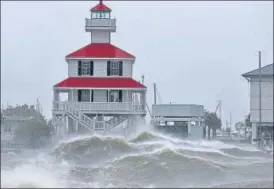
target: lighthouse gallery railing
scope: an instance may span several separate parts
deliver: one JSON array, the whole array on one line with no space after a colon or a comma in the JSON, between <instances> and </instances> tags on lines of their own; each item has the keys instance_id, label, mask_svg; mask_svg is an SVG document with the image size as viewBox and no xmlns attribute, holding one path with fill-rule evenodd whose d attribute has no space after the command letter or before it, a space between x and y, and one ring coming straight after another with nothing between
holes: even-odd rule
<instances>
[{"instance_id":1,"label":"lighthouse gallery railing","mask_svg":"<svg viewBox=\"0 0 274 189\"><path fill-rule=\"evenodd\" d=\"M116 19L87 19L86 17L86 27L116 27Z\"/></svg>"}]
</instances>

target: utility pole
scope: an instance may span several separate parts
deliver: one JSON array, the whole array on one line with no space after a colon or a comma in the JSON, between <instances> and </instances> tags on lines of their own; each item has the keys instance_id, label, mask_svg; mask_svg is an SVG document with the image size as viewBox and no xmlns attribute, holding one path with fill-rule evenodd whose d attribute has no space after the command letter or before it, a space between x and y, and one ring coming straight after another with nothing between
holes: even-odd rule
<instances>
[{"instance_id":1,"label":"utility pole","mask_svg":"<svg viewBox=\"0 0 274 189\"><path fill-rule=\"evenodd\" d=\"M262 141L258 139L260 138L261 140L261 133L262 135L261 131L262 133L261 124L262 119L261 110L261 84L262 80L261 69L261 51L259 51L259 58L258 56L259 60L258 59L259 67L259 117L258 132L257 141L258 147L261 147L261 143Z\"/></svg>"},{"instance_id":2,"label":"utility pole","mask_svg":"<svg viewBox=\"0 0 274 189\"><path fill-rule=\"evenodd\" d=\"M156 94L156 83L154 81L153 85L154 89L154 105L158 104L157 103Z\"/></svg>"},{"instance_id":3,"label":"utility pole","mask_svg":"<svg viewBox=\"0 0 274 189\"><path fill-rule=\"evenodd\" d=\"M219 117L221 121L221 125L222 123L222 101L220 99L219 104Z\"/></svg>"},{"instance_id":4,"label":"utility pole","mask_svg":"<svg viewBox=\"0 0 274 189\"><path fill-rule=\"evenodd\" d=\"M229 113L230 117L230 127L232 130L232 116L231 112Z\"/></svg>"}]
</instances>

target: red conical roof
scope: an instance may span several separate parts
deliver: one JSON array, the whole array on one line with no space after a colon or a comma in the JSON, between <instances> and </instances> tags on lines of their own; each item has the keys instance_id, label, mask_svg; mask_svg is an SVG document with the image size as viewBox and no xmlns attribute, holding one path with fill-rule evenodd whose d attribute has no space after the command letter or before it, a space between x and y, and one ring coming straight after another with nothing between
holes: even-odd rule
<instances>
[{"instance_id":1,"label":"red conical roof","mask_svg":"<svg viewBox=\"0 0 274 189\"><path fill-rule=\"evenodd\" d=\"M91 9L90 11L107 11L111 12L111 9L105 5L103 4L102 0L100 0L99 3L100 4L98 4L92 8Z\"/></svg>"},{"instance_id":2,"label":"red conical roof","mask_svg":"<svg viewBox=\"0 0 274 189\"><path fill-rule=\"evenodd\" d=\"M109 58L127 58L132 59L136 58L134 56L115 46L109 43L91 43L86 46L81 48L76 51L73 52L66 56L66 58Z\"/></svg>"},{"instance_id":3,"label":"red conical roof","mask_svg":"<svg viewBox=\"0 0 274 189\"><path fill-rule=\"evenodd\" d=\"M123 77L75 77L68 77L68 78L56 84L54 87L67 88L145 88L147 87L131 78Z\"/></svg>"}]
</instances>

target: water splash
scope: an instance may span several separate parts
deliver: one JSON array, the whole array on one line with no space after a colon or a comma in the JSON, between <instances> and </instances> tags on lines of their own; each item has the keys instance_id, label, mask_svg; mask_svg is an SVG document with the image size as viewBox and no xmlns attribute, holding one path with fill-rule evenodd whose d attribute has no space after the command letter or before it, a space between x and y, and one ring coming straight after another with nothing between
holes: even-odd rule
<instances>
[{"instance_id":1,"label":"water splash","mask_svg":"<svg viewBox=\"0 0 274 189\"><path fill-rule=\"evenodd\" d=\"M180 139L169 135L164 135L150 130L144 126L133 135L125 137L113 134L101 135L95 134L69 137L61 140L49 151L42 150L41 153L32 153L32 157L24 157L17 154L9 154L9 158L14 159L18 158L24 162L9 169L1 169L1 187L47 187L51 188L56 187L136 187L201 187L212 186L213 180L221 180L225 178L226 182L236 182L245 178L256 179L269 178L265 175L274 175L269 167L273 166L272 156L264 154L251 146L243 146L232 144L228 144L218 141L192 141ZM256 169L252 171L246 171L252 167L260 167L264 166L264 172L255 173ZM225 184L219 182L213 184Z\"/></svg>"}]
</instances>

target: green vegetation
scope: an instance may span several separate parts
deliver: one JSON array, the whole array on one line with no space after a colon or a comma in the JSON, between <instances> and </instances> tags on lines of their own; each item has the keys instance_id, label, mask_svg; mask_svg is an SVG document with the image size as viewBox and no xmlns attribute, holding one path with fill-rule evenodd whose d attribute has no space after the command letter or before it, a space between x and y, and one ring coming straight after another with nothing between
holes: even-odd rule
<instances>
[{"instance_id":1,"label":"green vegetation","mask_svg":"<svg viewBox=\"0 0 274 189\"><path fill-rule=\"evenodd\" d=\"M1 123L5 123L4 122L3 110L1 108Z\"/></svg>"},{"instance_id":2,"label":"green vegetation","mask_svg":"<svg viewBox=\"0 0 274 189\"><path fill-rule=\"evenodd\" d=\"M250 114L248 114L245 119L245 126L249 127L253 126L251 124L250 118Z\"/></svg>"},{"instance_id":3,"label":"green vegetation","mask_svg":"<svg viewBox=\"0 0 274 189\"><path fill-rule=\"evenodd\" d=\"M22 125L15 130L14 134L16 143L22 144L30 147L35 148L40 147L47 144L49 141L51 134L51 128L47 125L45 124L41 121L37 119L32 119L25 121Z\"/></svg>"},{"instance_id":4,"label":"green vegetation","mask_svg":"<svg viewBox=\"0 0 274 189\"><path fill-rule=\"evenodd\" d=\"M38 148L43 146L49 143L50 141L53 130L51 125L41 113L35 109L33 105L29 106L25 104L23 105L16 105L15 107L11 106L5 109L1 112L1 121L2 119L2 115L7 116L18 116L23 117L27 120L20 124L20 126L16 127L13 134L14 134L14 139L16 143L24 145L33 148Z\"/></svg>"},{"instance_id":5,"label":"green vegetation","mask_svg":"<svg viewBox=\"0 0 274 189\"><path fill-rule=\"evenodd\" d=\"M6 116L18 116L25 117L27 118L32 117L41 121L45 123L46 123L46 119L45 118L40 112L36 110L34 105L30 105L23 104L25 105L16 105L15 107L11 106L9 106L5 109L3 109L3 114Z\"/></svg>"},{"instance_id":6,"label":"green vegetation","mask_svg":"<svg viewBox=\"0 0 274 189\"><path fill-rule=\"evenodd\" d=\"M213 132L213 136L211 137L216 138L217 132L215 131L220 130L221 130L222 125L221 121L218 117L216 113L207 111L204 112L205 123L207 127L208 125L208 133L209 133L208 137L210 140L210 130L214 131Z\"/></svg>"}]
</instances>

